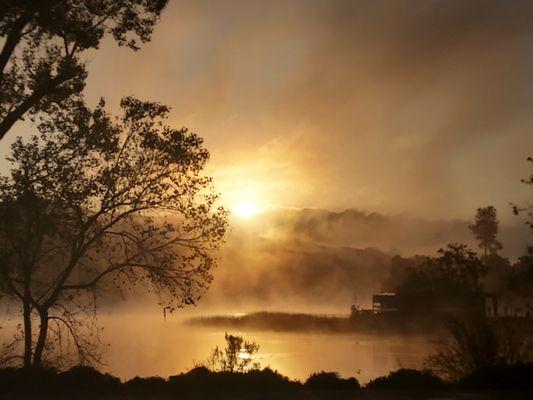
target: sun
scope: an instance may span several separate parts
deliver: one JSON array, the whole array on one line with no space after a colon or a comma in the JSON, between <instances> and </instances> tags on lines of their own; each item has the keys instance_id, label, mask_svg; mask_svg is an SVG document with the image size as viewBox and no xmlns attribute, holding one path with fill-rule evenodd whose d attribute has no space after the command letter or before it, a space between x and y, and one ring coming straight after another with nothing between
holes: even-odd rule
<instances>
[{"instance_id":1,"label":"sun","mask_svg":"<svg viewBox=\"0 0 533 400\"><path fill-rule=\"evenodd\" d=\"M253 202L249 201L242 201L235 205L232 210L234 214L235 214L241 217L248 218L253 216L256 214L260 211L256 205Z\"/></svg>"}]
</instances>

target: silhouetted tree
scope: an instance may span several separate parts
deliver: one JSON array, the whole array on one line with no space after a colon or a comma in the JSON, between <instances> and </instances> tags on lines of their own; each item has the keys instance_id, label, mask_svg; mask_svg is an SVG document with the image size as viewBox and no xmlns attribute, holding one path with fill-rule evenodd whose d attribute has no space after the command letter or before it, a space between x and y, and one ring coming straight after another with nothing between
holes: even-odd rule
<instances>
[{"instance_id":1,"label":"silhouetted tree","mask_svg":"<svg viewBox=\"0 0 533 400\"><path fill-rule=\"evenodd\" d=\"M533 254L531 253L519 258L518 262L513 265L511 272L507 278L507 288L513 293L523 297L533 297Z\"/></svg>"},{"instance_id":2,"label":"silhouetted tree","mask_svg":"<svg viewBox=\"0 0 533 400\"><path fill-rule=\"evenodd\" d=\"M495 253L503 247L501 243L496 239L498 231L498 223L496 215L496 209L492 206L486 206L488 207L478 208L476 214L474 224L469 226L470 229L479 242L479 246L483 251L485 256Z\"/></svg>"},{"instance_id":3,"label":"silhouetted tree","mask_svg":"<svg viewBox=\"0 0 533 400\"><path fill-rule=\"evenodd\" d=\"M259 369L260 365L258 361L253 358L259 349L258 343L246 341L242 336L230 335L225 333L226 346L222 351L218 346L214 348L211 355L203 364L212 371L237 372L244 372L250 368Z\"/></svg>"},{"instance_id":4,"label":"silhouetted tree","mask_svg":"<svg viewBox=\"0 0 533 400\"><path fill-rule=\"evenodd\" d=\"M42 112L53 113L67 106L70 100L80 101L87 75L85 64L81 57L84 52L98 48L102 39L110 34L120 46L126 46L134 50L139 49L139 43L149 41L153 28L168 0L0 0L0 37L3 43L0 52L0 140L4 137L11 127L27 113L33 116Z\"/></svg>"},{"instance_id":5,"label":"silhouetted tree","mask_svg":"<svg viewBox=\"0 0 533 400\"><path fill-rule=\"evenodd\" d=\"M455 312L479 307L481 290L480 279L486 272L485 266L475 253L464 244L450 244L444 249L439 249L437 257L430 258L424 263L416 267L410 268L405 278L396 289L400 309L411 314L433 314L441 312Z\"/></svg>"},{"instance_id":6,"label":"silhouetted tree","mask_svg":"<svg viewBox=\"0 0 533 400\"><path fill-rule=\"evenodd\" d=\"M513 210L514 214L517 215L521 213L526 213L528 218L526 222L530 227L533 233L533 204L528 204L520 206L516 204L511 203ZM527 185L533 185L533 172L529 177L521 180L521 182ZM528 246L527 251L529 255L533 255L533 246ZM528 156L527 160L533 167L533 158Z\"/></svg>"},{"instance_id":7,"label":"silhouetted tree","mask_svg":"<svg viewBox=\"0 0 533 400\"><path fill-rule=\"evenodd\" d=\"M482 280L482 285L485 291L492 293L502 293L505 289L506 284L505 283L512 270L511 263L509 259L494 253L482 258L486 269L486 274Z\"/></svg>"},{"instance_id":8,"label":"silhouetted tree","mask_svg":"<svg viewBox=\"0 0 533 400\"><path fill-rule=\"evenodd\" d=\"M427 365L440 375L449 380L459 380L473 373L494 367L514 365L527 361L531 344L523 327L519 326L520 321L511 321L496 319L492 319L476 316L470 316L466 318L456 318L449 321L447 327L450 337L438 346L436 354L428 357Z\"/></svg>"},{"instance_id":9,"label":"silhouetted tree","mask_svg":"<svg viewBox=\"0 0 533 400\"><path fill-rule=\"evenodd\" d=\"M387 292L394 292L399 285L403 282L411 269L418 267L428 261L428 257L424 256L416 255L412 257L406 258L396 255L391 258L387 275L381 283L381 290Z\"/></svg>"},{"instance_id":10,"label":"silhouetted tree","mask_svg":"<svg viewBox=\"0 0 533 400\"><path fill-rule=\"evenodd\" d=\"M226 228L226 211L215 206L217 197L212 191L210 178L203 176L202 171L209 157L201 138L185 129L175 130L165 125L168 107L125 97L121 104L123 116L115 118L105 112L103 101L92 111L81 104L40 127L41 134L25 141L20 138L13 144L10 159L12 166L11 175L0 177L0 274L3 279L3 296L21 305L22 331L8 349L18 349L17 344L24 343L21 357L25 366L41 366L45 352L50 358L63 356L64 345L72 344L80 362L97 361L96 338L95 324L97 300L107 290L121 290L138 285L158 296L162 305L171 309L196 302L212 280L211 269L215 263L212 252L220 243Z\"/></svg>"}]
</instances>

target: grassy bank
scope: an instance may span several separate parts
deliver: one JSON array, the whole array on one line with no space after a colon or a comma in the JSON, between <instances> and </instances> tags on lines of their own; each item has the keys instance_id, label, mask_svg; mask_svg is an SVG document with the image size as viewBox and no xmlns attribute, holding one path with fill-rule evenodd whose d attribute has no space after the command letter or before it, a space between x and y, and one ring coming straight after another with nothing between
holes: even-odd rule
<instances>
[{"instance_id":1,"label":"grassy bank","mask_svg":"<svg viewBox=\"0 0 533 400\"><path fill-rule=\"evenodd\" d=\"M352 317L344 316L336 316L296 313L274 312L261 311L242 315L218 315L198 317L189 319L185 322L191 325L217 327L227 329L284 332L312 332L335 333L365 332L410 333L430 333L442 328L441 321L419 318L415 320L399 313L379 314L368 313Z\"/></svg>"}]
</instances>

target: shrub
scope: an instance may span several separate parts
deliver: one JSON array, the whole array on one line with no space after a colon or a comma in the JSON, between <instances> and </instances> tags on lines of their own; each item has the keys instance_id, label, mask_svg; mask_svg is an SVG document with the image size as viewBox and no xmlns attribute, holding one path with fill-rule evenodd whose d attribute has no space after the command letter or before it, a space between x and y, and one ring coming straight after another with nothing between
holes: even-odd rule
<instances>
[{"instance_id":1,"label":"shrub","mask_svg":"<svg viewBox=\"0 0 533 400\"><path fill-rule=\"evenodd\" d=\"M513 390L533 390L533 363L519 363L512 365L508 365L492 366L477 370L464 378L459 382L460 386L473 389Z\"/></svg>"},{"instance_id":2,"label":"shrub","mask_svg":"<svg viewBox=\"0 0 533 400\"><path fill-rule=\"evenodd\" d=\"M494 320L483 317L473 317L468 319L464 318L451 320L447 326L451 338L439 347L436 354L429 357L426 364L437 373L447 379L454 381L460 380L478 371L482 371L497 367L503 367L526 362L530 348L529 338L524 334L524 330L516 320Z\"/></svg>"},{"instance_id":3,"label":"shrub","mask_svg":"<svg viewBox=\"0 0 533 400\"><path fill-rule=\"evenodd\" d=\"M226 346L222 351L218 346L213 349L210 357L199 366L207 367L210 371L229 372L245 372L252 369L259 369L260 365L258 361L255 360L255 356L258 351L260 346L256 343L252 341L250 342L246 341L242 336L234 335L225 333Z\"/></svg>"},{"instance_id":4,"label":"shrub","mask_svg":"<svg viewBox=\"0 0 533 400\"><path fill-rule=\"evenodd\" d=\"M402 369L392 372L385 376L379 377L369 382L366 386L367 389L380 389L403 390L424 390L441 389L445 387L445 382L438 377L434 375L429 371L421 371L410 369Z\"/></svg>"},{"instance_id":5,"label":"shrub","mask_svg":"<svg viewBox=\"0 0 533 400\"><path fill-rule=\"evenodd\" d=\"M75 366L69 370L58 375L58 384L61 392L74 393L112 393L119 390L121 383L118 378L108 374L104 374L91 367L85 366Z\"/></svg>"},{"instance_id":6,"label":"shrub","mask_svg":"<svg viewBox=\"0 0 533 400\"><path fill-rule=\"evenodd\" d=\"M182 397L195 396L205 397L224 398L230 397L234 398L239 395L252 393L255 394L290 392L301 388L301 384L292 381L273 370L267 368L262 370L252 370L245 373L229 372L225 371L213 372L204 367L197 367L189 372L169 377L168 383L170 392L174 395Z\"/></svg>"},{"instance_id":7,"label":"shrub","mask_svg":"<svg viewBox=\"0 0 533 400\"><path fill-rule=\"evenodd\" d=\"M151 395L164 393L167 389L167 381L160 377L148 377L146 378L136 377L124 383L124 390L129 394Z\"/></svg>"},{"instance_id":8,"label":"shrub","mask_svg":"<svg viewBox=\"0 0 533 400\"><path fill-rule=\"evenodd\" d=\"M0 394L13 393L11 392L33 393L52 392L57 391L57 374L55 370L50 368L28 369L5 368L0 370Z\"/></svg>"},{"instance_id":9,"label":"shrub","mask_svg":"<svg viewBox=\"0 0 533 400\"><path fill-rule=\"evenodd\" d=\"M313 390L356 390L360 389L360 385L357 379L353 377L345 379L339 377L338 373L334 372L328 372L322 371L322 372L311 374L304 384L304 386Z\"/></svg>"}]
</instances>

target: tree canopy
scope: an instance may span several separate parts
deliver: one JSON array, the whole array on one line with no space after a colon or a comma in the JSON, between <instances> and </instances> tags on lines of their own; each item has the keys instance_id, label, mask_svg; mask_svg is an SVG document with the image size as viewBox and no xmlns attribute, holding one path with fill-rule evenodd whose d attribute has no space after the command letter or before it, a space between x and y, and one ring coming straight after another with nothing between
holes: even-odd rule
<instances>
[{"instance_id":1,"label":"tree canopy","mask_svg":"<svg viewBox=\"0 0 533 400\"><path fill-rule=\"evenodd\" d=\"M15 123L29 113L32 118L43 112L50 114L62 109L74 98L79 100L86 81L87 70L81 55L88 50L98 48L103 38L110 35L120 46L126 46L136 51L141 44L150 40L153 28L169 0L0 0L0 38L4 40L0 53L0 141Z\"/></svg>"},{"instance_id":2,"label":"tree canopy","mask_svg":"<svg viewBox=\"0 0 533 400\"><path fill-rule=\"evenodd\" d=\"M521 213L526 213L528 218L526 222L529 225L533 233L533 204L528 204L522 205L512 204L514 214L517 215ZM533 186L533 172L528 177L521 180L522 183ZM533 158L528 156L527 160L533 167ZM528 250L529 254L533 254L533 246L530 246Z\"/></svg>"},{"instance_id":3,"label":"tree canopy","mask_svg":"<svg viewBox=\"0 0 533 400\"><path fill-rule=\"evenodd\" d=\"M12 146L10 175L0 177L0 266L4 284L3 295L19 303L24 317L24 330L12 346L25 342L24 364L37 366L42 364L45 347L65 341L64 336L69 337L80 362L95 360L94 338L82 336L87 324L82 318L96 314L97 301L105 290L122 290L139 284L156 294L163 306L172 309L197 302L212 280L211 270L216 263L212 253L220 244L226 229L226 210L216 206L217 196L212 190L211 179L201 173L209 157L201 138L184 128L176 130L164 124L169 108L159 104L126 98L121 102L122 116L116 118L107 113L103 100L93 111L80 103L75 107L40 125L40 134L25 140L19 138ZM34 335L35 318L39 321L38 334Z\"/></svg>"},{"instance_id":4,"label":"tree canopy","mask_svg":"<svg viewBox=\"0 0 533 400\"><path fill-rule=\"evenodd\" d=\"M425 314L443 312L460 312L473 309L479 306L478 302L481 291L480 280L487 270L475 253L463 244L453 243L438 251L438 255L429 259L420 265L409 269L406 276L396 289L401 310L416 314Z\"/></svg>"},{"instance_id":5,"label":"tree canopy","mask_svg":"<svg viewBox=\"0 0 533 400\"><path fill-rule=\"evenodd\" d=\"M476 214L474 223L469 228L479 242L479 246L484 252L484 257L490 254L494 254L504 246L497 240L498 226L498 222L496 214L496 209L492 206L488 206L486 207L478 208Z\"/></svg>"}]
</instances>

